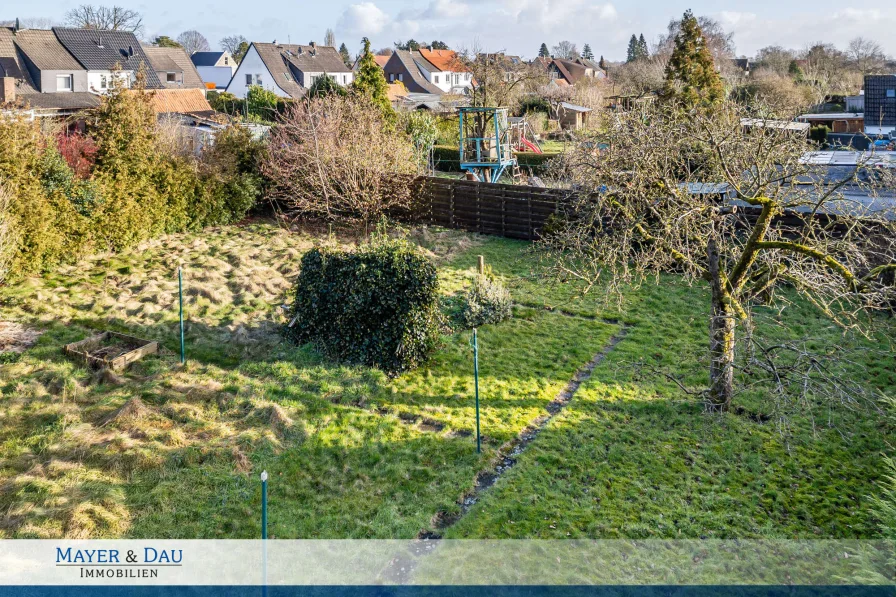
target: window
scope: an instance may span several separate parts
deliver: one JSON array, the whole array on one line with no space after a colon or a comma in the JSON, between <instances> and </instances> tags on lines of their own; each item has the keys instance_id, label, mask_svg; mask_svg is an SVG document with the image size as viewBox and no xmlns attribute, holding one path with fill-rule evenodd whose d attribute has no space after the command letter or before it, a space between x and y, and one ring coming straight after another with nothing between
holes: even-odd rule
<instances>
[{"instance_id":1,"label":"window","mask_svg":"<svg viewBox=\"0 0 896 597\"><path fill-rule=\"evenodd\" d=\"M101 75L100 80L100 85L101 89L107 89L108 87L108 81L106 75Z\"/></svg>"},{"instance_id":2,"label":"window","mask_svg":"<svg viewBox=\"0 0 896 597\"><path fill-rule=\"evenodd\" d=\"M389 83L394 82L395 78L395 77L394 73L390 73L389 76Z\"/></svg>"},{"instance_id":3,"label":"window","mask_svg":"<svg viewBox=\"0 0 896 597\"><path fill-rule=\"evenodd\" d=\"M403 74L401 73L399 73L398 78L399 81L403 81Z\"/></svg>"},{"instance_id":4,"label":"window","mask_svg":"<svg viewBox=\"0 0 896 597\"><path fill-rule=\"evenodd\" d=\"M224 59L224 63L225 65L229 65L228 57L225 56Z\"/></svg>"},{"instance_id":5,"label":"window","mask_svg":"<svg viewBox=\"0 0 896 597\"><path fill-rule=\"evenodd\" d=\"M434 77L434 83L437 84L439 83L439 77L440 76L436 75Z\"/></svg>"},{"instance_id":6,"label":"window","mask_svg":"<svg viewBox=\"0 0 896 597\"><path fill-rule=\"evenodd\" d=\"M896 98L896 89L887 89L886 92L886 97L889 98Z\"/></svg>"},{"instance_id":7,"label":"window","mask_svg":"<svg viewBox=\"0 0 896 597\"><path fill-rule=\"evenodd\" d=\"M246 86L251 86L252 84L252 76L251 74L247 74L245 75L246 81Z\"/></svg>"},{"instance_id":8,"label":"window","mask_svg":"<svg viewBox=\"0 0 896 597\"><path fill-rule=\"evenodd\" d=\"M56 75L57 91L72 91L72 75Z\"/></svg>"},{"instance_id":9,"label":"window","mask_svg":"<svg viewBox=\"0 0 896 597\"><path fill-rule=\"evenodd\" d=\"M284 73L285 80L289 82L290 81L291 81L290 75L288 73Z\"/></svg>"},{"instance_id":10,"label":"window","mask_svg":"<svg viewBox=\"0 0 896 597\"><path fill-rule=\"evenodd\" d=\"M262 83L261 74L256 74L255 77L255 84L258 85L262 85Z\"/></svg>"},{"instance_id":11,"label":"window","mask_svg":"<svg viewBox=\"0 0 896 597\"><path fill-rule=\"evenodd\" d=\"M166 72L166 82L173 83L177 82L177 80L176 73L172 72L168 72L167 74Z\"/></svg>"}]
</instances>

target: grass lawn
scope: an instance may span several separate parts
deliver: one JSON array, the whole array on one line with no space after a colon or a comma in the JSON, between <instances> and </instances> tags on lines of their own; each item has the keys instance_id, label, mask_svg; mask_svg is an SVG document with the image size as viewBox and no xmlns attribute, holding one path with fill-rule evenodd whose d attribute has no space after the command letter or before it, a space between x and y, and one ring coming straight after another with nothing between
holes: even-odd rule
<instances>
[{"instance_id":1,"label":"grass lawn","mask_svg":"<svg viewBox=\"0 0 896 597\"><path fill-rule=\"evenodd\" d=\"M432 526L435 513L459 513L458 499L472 490L476 473L489 466L500 448L540 416L569 380L626 325L629 333L512 467L448 533L449 537L856 537L876 536L866 497L876 492L887 430L870 403L831 408L823 422L796 413L786 436L773 421L760 423L745 415L710 416L670 381L637 373L631 364L645 355L695 386L705 381L707 292L672 279L628 293L618 308L606 309L600 291L578 299L570 288L550 286L538 277L539 261L525 243L440 231L418 231L412 236L437 261L446 297L462 290L472 277L480 253L507 284L519 305L512 320L480 330L483 454L475 453L472 363L468 330L444 335L443 345L426 366L392 380L376 370L325 363L311 348L284 344L277 331L286 322L277 307L287 301L302 252L324 240L258 223L161 238L119 255L105 255L0 289L0 319L22 323L43 332L32 349L0 361L0 537L72 537L252 538L259 534L257 472L270 471L270 534L279 538L409 538ZM105 328L162 341L162 355L144 359L119 376L98 376L62 356L61 347ZM866 385L892 393L896 383L891 348L882 340L862 343L864 362L843 366L843 376L868 376ZM833 340L837 332L798 302L784 312L795 333ZM186 272L188 364L181 369L177 355L177 265ZM770 412L768 399L757 391L741 398L748 412ZM782 333L769 313L769 333Z\"/></svg>"}]
</instances>

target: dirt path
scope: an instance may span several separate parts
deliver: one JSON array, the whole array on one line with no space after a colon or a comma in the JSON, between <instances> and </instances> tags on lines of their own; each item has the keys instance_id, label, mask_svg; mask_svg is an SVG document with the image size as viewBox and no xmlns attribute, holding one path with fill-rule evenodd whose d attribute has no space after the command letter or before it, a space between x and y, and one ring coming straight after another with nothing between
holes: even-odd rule
<instances>
[{"instance_id":1,"label":"dirt path","mask_svg":"<svg viewBox=\"0 0 896 597\"><path fill-rule=\"evenodd\" d=\"M473 489L460 498L461 511L453 515L440 511L434 515L431 522L432 530L421 531L416 538L421 541L415 543L408 554L397 556L383 572L383 577L391 584L405 584L410 580L418 558L433 551L437 546L443 532L464 517L479 500L484 492L490 488L508 471L517 463L519 457L530 443L534 441L544 428L567 406L583 383L590 378L594 370L625 337L630 329L629 325L621 325L618 331L611 337L609 341L590 361L580 368L568 383L546 407L546 413L536 419L515 438L502 446L490 467L481 471L476 475Z\"/></svg>"}]
</instances>

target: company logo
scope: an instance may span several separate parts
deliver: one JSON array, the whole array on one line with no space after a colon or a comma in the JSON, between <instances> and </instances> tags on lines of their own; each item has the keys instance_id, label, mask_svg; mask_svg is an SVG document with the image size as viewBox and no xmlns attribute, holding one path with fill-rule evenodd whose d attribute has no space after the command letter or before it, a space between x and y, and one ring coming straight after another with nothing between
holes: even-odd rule
<instances>
[{"instance_id":1,"label":"company logo","mask_svg":"<svg viewBox=\"0 0 896 597\"><path fill-rule=\"evenodd\" d=\"M57 547L55 567L71 567L80 568L80 578L117 579L135 579L158 578L159 569L170 567L180 567L183 563L183 549L162 549L151 547L123 550L109 548L107 549L67 548Z\"/></svg>"}]
</instances>

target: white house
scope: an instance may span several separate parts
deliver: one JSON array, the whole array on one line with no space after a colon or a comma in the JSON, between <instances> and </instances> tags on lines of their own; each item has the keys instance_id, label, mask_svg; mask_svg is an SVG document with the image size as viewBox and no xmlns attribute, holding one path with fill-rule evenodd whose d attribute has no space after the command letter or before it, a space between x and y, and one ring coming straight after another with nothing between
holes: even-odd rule
<instances>
[{"instance_id":1,"label":"white house","mask_svg":"<svg viewBox=\"0 0 896 597\"><path fill-rule=\"evenodd\" d=\"M444 92L463 93L473 85L472 74L458 57L456 52L449 50L432 50L421 47L418 54L434 67L429 73L429 82L436 86Z\"/></svg>"},{"instance_id":2,"label":"white house","mask_svg":"<svg viewBox=\"0 0 896 597\"><path fill-rule=\"evenodd\" d=\"M126 88L134 82L137 73L142 69L145 75L145 84L147 89L160 89L164 87L160 81L148 57L134 34L129 31L116 31L64 28L53 28L53 32L60 43L68 52L87 72L87 90L92 93L105 94L112 86L113 77L119 79Z\"/></svg>"},{"instance_id":3,"label":"white house","mask_svg":"<svg viewBox=\"0 0 896 597\"><path fill-rule=\"evenodd\" d=\"M190 56L191 60L203 82L214 84L216 89L225 89L229 84L236 70L237 66L236 62L228 51L209 51L207 52L195 52Z\"/></svg>"},{"instance_id":4,"label":"white house","mask_svg":"<svg viewBox=\"0 0 896 597\"><path fill-rule=\"evenodd\" d=\"M340 85L347 86L353 82L354 73L343 61L341 56L335 48L327 46L266 43L258 43L252 42L225 91L241 98L245 97L249 88L257 85L274 92L280 97L295 98L303 97L308 89L312 86L317 78L325 74L331 77Z\"/></svg>"}]
</instances>

